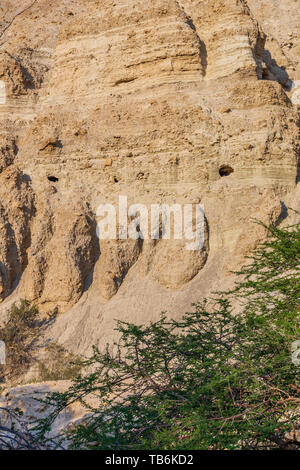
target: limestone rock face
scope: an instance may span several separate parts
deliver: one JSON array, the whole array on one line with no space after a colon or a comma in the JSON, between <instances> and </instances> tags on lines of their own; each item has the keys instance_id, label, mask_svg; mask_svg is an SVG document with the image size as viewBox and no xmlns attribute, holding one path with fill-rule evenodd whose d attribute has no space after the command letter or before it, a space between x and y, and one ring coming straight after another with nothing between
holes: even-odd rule
<instances>
[{"instance_id":1,"label":"limestone rock face","mask_svg":"<svg viewBox=\"0 0 300 470\"><path fill-rule=\"evenodd\" d=\"M275 0L272 2L264 0L248 0L248 4L253 14L263 29L266 35L266 41L264 53L264 60L266 64L270 62L276 77L280 75L286 79L296 80L300 80L300 66L299 62L300 42L299 19L299 6L297 1L291 0L286 0L283 2L279 0Z\"/></svg>"},{"instance_id":2,"label":"limestone rock face","mask_svg":"<svg viewBox=\"0 0 300 470\"><path fill-rule=\"evenodd\" d=\"M225 77L230 75L236 73L247 78L252 77L262 78L262 65L265 39L265 35L257 22L252 16L246 1L231 1L217 0L213 2L206 0L181 0L180 3L190 17L192 26L205 46L205 55L206 77L215 79Z\"/></svg>"},{"instance_id":3,"label":"limestone rock face","mask_svg":"<svg viewBox=\"0 0 300 470\"><path fill-rule=\"evenodd\" d=\"M47 309L58 308L61 312L67 310L79 300L88 282L88 277L92 270L97 256L97 242L95 222L89 208L81 202L54 200L48 198L37 206L37 215L33 223L32 230L33 234L31 244L28 253L29 262L28 267L24 274L24 292L27 299L40 303L42 308L45 303Z\"/></svg>"},{"instance_id":4,"label":"limestone rock face","mask_svg":"<svg viewBox=\"0 0 300 470\"><path fill-rule=\"evenodd\" d=\"M121 243L113 240L103 241L100 245L100 260L97 266L95 277L95 285L98 285L100 292L104 299L108 300L116 294L130 268L137 262L141 251L141 245L138 241L130 240L123 240Z\"/></svg>"},{"instance_id":5,"label":"limestone rock face","mask_svg":"<svg viewBox=\"0 0 300 470\"><path fill-rule=\"evenodd\" d=\"M0 180L6 181L1 187L1 264L3 309L11 300L22 296L33 300L45 312L58 311L65 314L58 317L51 335L80 352L109 336L115 318L143 321L157 316L163 309L173 316L182 314L192 301L232 282L230 271L239 268L243 259L265 236L264 230L251 222L253 218L276 224L285 212L285 201L296 201L296 186L299 179L299 46L299 9L293 0L154 0L150 2L139 0L65 0L45 1L14 0L0 3L0 79L6 84L6 102L0 105ZM118 205L119 196L127 196L128 204L142 204L149 209L154 204L201 204L204 208L203 247L199 250L186 250L186 240L97 240L97 208L102 204ZM23 209L14 209L12 199L22 202ZM11 171L15 176L8 180L4 179Z\"/></svg>"},{"instance_id":6,"label":"limestone rock face","mask_svg":"<svg viewBox=\"0 0 300 470\"><path fill-rule=\"evenodd\" d=\"M34 203L34 196L29 184L24 175L19 169L10 166L0 173L0 258L0 298L3 300L11 291L15 284L19 279L28 261L27 256L27 250L30 244L31 235L30 228L30 224L35 212Z\"/></svg>"}]
</instances>

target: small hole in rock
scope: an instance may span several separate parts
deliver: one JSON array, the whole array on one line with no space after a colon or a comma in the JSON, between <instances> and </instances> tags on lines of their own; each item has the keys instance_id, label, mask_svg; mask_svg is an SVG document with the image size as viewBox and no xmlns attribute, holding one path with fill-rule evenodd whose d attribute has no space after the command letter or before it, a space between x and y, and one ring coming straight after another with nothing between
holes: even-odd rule
<instances>
[{"instance_id":1,"label":"small hole in rock","mask_svg":"<svg viewBox=\"0 0 300 470\"><path fill-rule=\"evenodd\" d=\"M59 180L57 177L53 176L49 176L48 179L49 181L54 182L58 182Z\"/></svg>"},{"instance_id":2,"label":"small hole in rock","mask_svg":"<svg viewBox=\"0 0 300 470\"><path fill-rule=\"evenodd\" d=\"M119 181L117 177L114 177L114 182L116 183L120 182Z\"/></svg>"},{"instance_id":3,"label":"small hole in rock","mask_svg":"<svg viewBox=\"0 0 300 470\"><path fill-rule=\"evenodd\" d=\"M223 165L221 168L220 166L219 173L221 177L228 176L234 172L233 168L227 165Z\"/></svg>"}]
</instances>

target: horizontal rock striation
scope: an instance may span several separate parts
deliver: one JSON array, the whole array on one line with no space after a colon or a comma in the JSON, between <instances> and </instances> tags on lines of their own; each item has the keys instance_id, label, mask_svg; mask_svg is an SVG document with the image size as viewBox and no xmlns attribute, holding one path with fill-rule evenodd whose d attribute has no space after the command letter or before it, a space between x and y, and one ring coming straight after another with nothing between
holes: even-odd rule
<instances>
[{"instance_id":1,"label":"horizontal rock striation","mask_svg":"<svg viewBox=\"0 0 300 470\"><path fill-rule=\"evenodd\" d=\"M138 0L68 0L48 2L5 2L1 8L5 14L0 24L0 79L6 83L7 101L0 106L0 179L10 170L23 182L13 182L15 198L25 198L22 211L16 216L8 195L3 190L3 235L1 241L2 298L25 296L39 304L44 312L69 312L58 318L53 335L82 351L112 330L111 318L144 319L153 318L163 309L179 316L190 302L231 281L230 270L238 268L243 258L265 235L264 230L253 224L251 218L260 219L267 223L277 223L282 214L283 201L295 190L299 169L299 107L293 98L299 70L298 60L299 38L295 24L299 14L292 0L284 9L281 2L245 0L170 0L146 2ZM204 243L200 251L188 251L183 240L123 240L99 241L96 236L97 208L100 204L118 204L119 196L128 196L128 205L138 203L150 208L151 204L203 204L205 212ZM7 219L18 226L13 237L7 236ZM291 20L290 37L284 30Z\"/></svg>"}]
</instances>

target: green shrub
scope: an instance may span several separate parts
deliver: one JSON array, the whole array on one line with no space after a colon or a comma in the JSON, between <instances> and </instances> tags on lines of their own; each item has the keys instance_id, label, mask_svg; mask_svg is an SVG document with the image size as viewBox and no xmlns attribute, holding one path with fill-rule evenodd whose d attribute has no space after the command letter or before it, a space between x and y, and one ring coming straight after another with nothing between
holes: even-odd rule
<instances>
[{"instance_id":1,"label":"green shrub","mask_svg":"<svg viewBox=\"0 0 300 470\"><path fill-rule=\"evenodd\" d=\"M4 341L6 346L6 366L0 366L0 381L7 379L14 379L24 373L30 366L32 362L33 351L35 350L39 330L38 313L38 309L30 304L28 300L21 300L19 305L14 304L8 312L8 318L4 326L0 330L0 340Z\"/></svg>"},{"instance_id":2,"label":"green shrub","mask_svg":"<svg viewBox=\"0 0 300 470\"><path fill-rule=\"evenodd\" d=\"M38 423L37 428L42 438L61 411L78 399L85 404L91 413L85 423L72 430L68 436L72 441L72 447L78 449L199 449L264 449L295 448L300 445L287 435L299 425L300 396L299 369L291 360L291 345L299 336L300 302L300 225L283 229L270 228L268 241L258 246L247 266L238 273L239 281L231 292L219 293L215 299L205 300L195 305L192 313L187 313L180 321L168 320L164 314L159 321L143 325L118 322L117 329L121 336L119 341L102 352L95 348L93 356L85 364L88 371L92 365L93 371L77 377L67 393L55 393L48 396L46 403L54 407L47 417ZM91 394L98 397L98 404L92 408L88 399ZM240 313L235 313L237 301Z\"/></svg>"}]
</instances>

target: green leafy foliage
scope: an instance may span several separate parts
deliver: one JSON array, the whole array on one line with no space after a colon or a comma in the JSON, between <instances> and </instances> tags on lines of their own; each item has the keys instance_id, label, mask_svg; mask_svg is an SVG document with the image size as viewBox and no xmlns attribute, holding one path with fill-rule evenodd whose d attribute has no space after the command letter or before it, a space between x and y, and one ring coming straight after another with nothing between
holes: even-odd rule
<instances>
[{"instance_id":1,"label":"green leafy foliage","mask_svg":"<svg viewBox=\"0 0 300 470\"><path fill-rule=\"evenodd\" d=\"M299 368L291 361L291 345L299 336L300 302L300 225L283 229L270 227L268 240L257 247L248 263L238 274L238 281L231 292L219 293L213 298L193 305L193 311L184 315L180 321L170 320L163 314L159 321L143 325L118 322L119 342L107 347L103 353L94 347L94 354L85 364L86 374L77 376L67 393L55 393L48 396L46 403L52 407L47 417L38 423L37 430L42 439L62 410L78 400L86 406L89 414L84 423L67 433L73 448L80 449L210 449L262 449L295 448L300 445L291 436L299 424L300 397Z\"/></svg>"},{"instance_id":2,"label":"green leafy foliage","mask_svg":"<svg viewBox=\"0 0 300 470\"><path fill-rule=\"evenodd\" d=\"M4 327L0 328L0 340L5 342L7 355L6 366L0 366L0 382L2 382L6 379L14 379L26 371L29 367L32 361L32 357L38 337L39 325L38 318L38 309L30 304L30 302L22 299L18 305L14 303L8 312L8 318L5 323Z\"/></svg>"}]
</instances>

